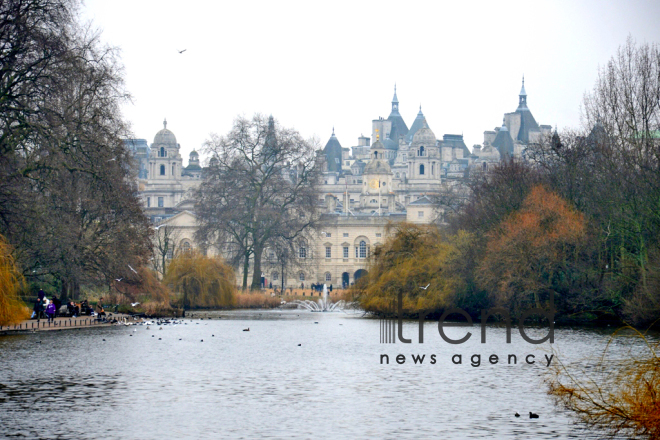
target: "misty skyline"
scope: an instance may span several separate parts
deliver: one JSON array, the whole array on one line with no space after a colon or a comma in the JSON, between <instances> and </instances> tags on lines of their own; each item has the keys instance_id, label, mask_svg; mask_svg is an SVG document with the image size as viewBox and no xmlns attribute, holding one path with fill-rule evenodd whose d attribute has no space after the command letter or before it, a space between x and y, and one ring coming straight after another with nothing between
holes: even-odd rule
<instances>
[{"instance_id":1,"label":"misty skyline","mask_svg":"<svg viewBox=\"0 0 660 440\"><path fill-rule=\"evenodd\" d=\"M468 147L483 143L483 132L501 125L503 114L516 109L523 74L530 108L538 123L562 128L579 126L582 96L593 87L600 66L604 66L630 34L637 42L660 42L658 23L660 4L651 1L515 2L475 2L458 6L425 2L371 2L322 4L309 2L140 2L87 0L82 15L103 30L103 42L121 48L127 87L134 101L122 108L135 136L152 142L165 117L181 146L184 159L213 133L226 134L237 115L272 114L282 125L295 128L305 137L316 136L323 147L334 129L343 147L355 146L360 135L371 135L371 120L389 115L395 82L402 116L410 127L420 106L437 138L445 134L463 134Z\"/></svg>"}]
</instances>

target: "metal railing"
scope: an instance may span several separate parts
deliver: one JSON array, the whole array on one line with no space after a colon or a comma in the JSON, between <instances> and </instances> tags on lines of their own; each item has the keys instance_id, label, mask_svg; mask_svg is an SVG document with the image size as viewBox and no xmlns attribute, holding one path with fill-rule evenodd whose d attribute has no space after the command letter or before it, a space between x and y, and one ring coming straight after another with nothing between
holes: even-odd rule
<instances>
[{"instance_id":1,"label":"metal railing","mask_svg":"<svg viewBox=\"0 0 660 440\"><path fill-rule=\"evenodd\" d=\"M0 326L0 331L23 330L28 330L46 328L60 328L83 327L88 327L107 323L94 318L70 318L68 319L53 321L40 320L5 326Z\"/></svg>"}]
</instances>

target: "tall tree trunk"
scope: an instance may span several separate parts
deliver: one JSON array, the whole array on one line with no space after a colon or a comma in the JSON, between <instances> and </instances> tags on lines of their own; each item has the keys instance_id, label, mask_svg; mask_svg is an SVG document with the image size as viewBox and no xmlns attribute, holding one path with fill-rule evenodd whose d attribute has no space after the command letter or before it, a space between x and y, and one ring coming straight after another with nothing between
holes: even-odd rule
<instances>
[{"instance_id":1,"label":"tall tree trunk","mask_svg":"<svg viewBox=\"0 0 660 440\"><path fill-rule=\"evenodd\" d=\"M244 256L243 276L243 280L242 289L245 290L247 289L247 284L249 265L249 252L246 252Z\"/></svg>"},{"instance_id":2,"label":"tall tree trunk","mask_svg":"<svg viewBox=\"0 0 660 440\"><path fill-rule=\"evenodd\" d=\"M254 248L254 255L253 253L254 258L253 273L252 281L251 290L260 290L261 286L261 259L262 255L263 247L262 245L255 245Z\"/></svg>"}]
</instances>

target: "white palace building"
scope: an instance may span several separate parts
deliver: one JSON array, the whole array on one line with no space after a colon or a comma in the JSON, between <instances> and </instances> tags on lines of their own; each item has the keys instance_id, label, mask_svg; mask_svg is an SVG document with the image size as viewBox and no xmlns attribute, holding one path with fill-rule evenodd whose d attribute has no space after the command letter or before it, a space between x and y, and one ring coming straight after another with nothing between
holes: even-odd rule
<instances>
[{"instance_id":1,"label":"white palace building","mask_svg":"<svg viewBox=\"0 0 660 440\"><path fill-rule=\"evenodd\" d=\"M372 120L371 137L359 136L356 147L344 148L333 131L322 153L325 159L318 200L322 211L321 225L307 243L299 245L298 263L282 269L273 252L266 249L262 258L263 275L266 285L280 286L285 276L285 287L308 287L313 283L325 283L337 287L349 285L365 273L366 260L372 250L386 239L388 225L403 221L422 224L443 221L443 211L433 203L432 196L444 186L459 185L469 171L483 170L507 157L523 157L526 146L552 131L549 125L538 125L527 105L527 96L523 81L517 109L504 115L503 125L491 131L485 131L483 145L474 145L471 152L465 144L462 135L446 134L439 140L420 109L409 129L399 111L399 103L395 89L389 117ZM155 224L168 226L177 231L178 249L195 248L194 233L197 226L191 192L202 180L204 172L197 152L191 152L185 168L175 136L164 121L163 129L156 134L150 148L144 139L126 140L127 145L133 152L139 166L138 185L145 211Z\"/></svg>"}]
</instances>

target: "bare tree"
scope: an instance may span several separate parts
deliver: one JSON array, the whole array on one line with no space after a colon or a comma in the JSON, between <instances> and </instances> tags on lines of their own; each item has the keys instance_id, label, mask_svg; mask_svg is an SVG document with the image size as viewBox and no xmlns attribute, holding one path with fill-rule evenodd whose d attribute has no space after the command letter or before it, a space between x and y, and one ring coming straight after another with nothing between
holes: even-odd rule
<instances>
[{"instance_id":1,"label":"bare tree","mask_svg":"<svg viewBox=\"0 0 660 440\"><path fill-rule=\"evenodd\" d=\"M122 69L117 50L101 45L98 32L78 24L78 0L9 0L0 4L0 155L0 230L16 248L17 260L28 277L50 274L61 280L64 294L74 293L82 282L107 285L110 280L128 270L127 264L137 267L145 262L150 251L148 221L142 212L130 167L129 154L121 139L129 133L118 107L128 96L123 87Z\"/></svg>"},{"instance_id":2,"label":"bare tree","mask_svg":"<svg viewBox=\"0 0 660 440\"><path fill-rule=\"evenodd\" d=\"M267 253L264 265L267 274L271 274L273 270L276 270L280 276L280 286L282 293L286 287L286 278L297 271L310 272L316 266L316 257L313 248L310 244L312 240L309 233L304 233L294 240L279 236L274 237L267 245Z\"/></svg>"},{"instance_id":3,"label":"bare tree","mask_svg":"<svg viewBox=\"0 0 660 440\"><path fill-rule=\"evenodd\" d=\"M153 262L152 266L156 272L160 273L163 278L165 278L167 274L167 268L170 260L176 257L179 250L180 231L169 225L161 225L155 228L155 232L153 236L154 250Z\"/></svg>"},{"instance_id":4,"label":"bare tree","mask_svg":"<svg viewBox=\"0 0 660 440\"><path fill-rule=\"evenodd\" d=\"M206 142L206 149L212 156L211 165L196 195L197 202L196 211L200 224L196 238L200 243L221 243L221 248L233 248L239 251L243 266L243 287L247 288L247 275L251 260L253 264L251 288L260 288L262 254L268 242L276 237L286 240L294 240L314 225L317 219L317 188L320 166L316 152L318 146L317 142L304 140L297 131L280 127L272 117L268 119L261 115L256 115L250 119L240 117L235 120L232 130L225 136L212 135L210 140Z\"/></svg>"}]
</instances>

